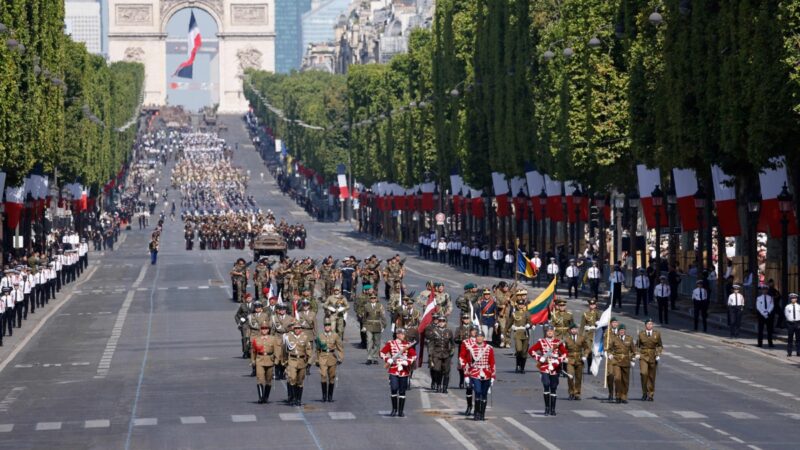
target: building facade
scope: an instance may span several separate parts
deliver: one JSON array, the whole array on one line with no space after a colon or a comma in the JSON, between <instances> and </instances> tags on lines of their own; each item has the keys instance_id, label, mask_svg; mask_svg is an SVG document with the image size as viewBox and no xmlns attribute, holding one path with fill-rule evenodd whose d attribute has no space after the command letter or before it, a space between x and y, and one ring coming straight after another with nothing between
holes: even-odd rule
<instances>
[{"instance_id":1,"label":"building facade","mask_svg":"<svg viewBox=\"0 0 800 450\"><path fill-rule=\"evenodd\" d=\"M71 36L74 41L84 43L88 51L95 54L103 54L103 32L100 0L67 0L65 3L65 33Z\"/></svg>"},{"instance_id":2,"label":"building facade","mask_svg":"<svg viewBox=\"0 0 800 450\"><path fill-rule=\"evenodd\" d=\"M276 0L275 5L276 16L275 21L275 72L280 73L286 73L300 68L304 52L302 21L303 14L311 10L311 0Z\"/></svg>"},{"instance_id":3,"label":"building facade","mask_svg":"<svg viewBox=\"0 0 800 450\"><path fill-rule=\"evenodd\" d=\"M302 40L304 53L308 48L309 44L316 43L320 43L333 42L335 37L334 32L339 16L346 12L352 0L313 0L311 4L311 9L302 16Z\"/></svg>"}]
</instances>

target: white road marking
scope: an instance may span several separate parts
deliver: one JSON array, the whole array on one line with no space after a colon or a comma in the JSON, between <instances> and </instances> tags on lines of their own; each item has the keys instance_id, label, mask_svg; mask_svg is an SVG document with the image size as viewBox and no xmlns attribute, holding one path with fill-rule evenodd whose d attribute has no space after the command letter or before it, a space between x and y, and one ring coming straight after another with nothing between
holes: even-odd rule
<instances>
[{"instance_id":1,"label":"white road marking","mask_svg":"<svg viewBox=\"0 0 800 450\"><path fill-rule=\"evenodd\" d=\"M757 419L757 416L754 415L746 412L726 411L727 412L723 412L723 413L732 417L736 419Z\"/></svg>"},{"instance_id":2,"label":"white road marking","mask_svg":"<svg viewBox=\"0 0 800 450\"><path fill-rule=\"evenodd\" d=\"M598 411L594 410L574 410L573 412L583 417L590 418L600 418L607 417L606 415Z\"/></svg>"},{"instance_id":3,"label":"white road marking","mask_svg":"<svg viewBox=\"0 0 800 450\"><path fill-rule=\"evenodd\" d=\"M135 293L134 291L129 291L126 296L124 301L119 311L113 328L104 351L103 358L98 366L97 373L94 378L104 378L110 370L110 363L112 359L122 332L123 327L131 304ZM140 276L142 279L147 266L143 266Z\"/></svg>"},{"instance_id":4,"label":"white road marking","mask_svg":"<svg viewBox=\"0 0 800 450\"><path fill-rule=\"evenodd\" d=\"M436 421L448 431L451 435L455 439L464 446L467 450L479 450L476 446L464 436L451 424L443 418L437 418Z\"/></svg>"},{"instance_id":5,"label":"white road marking","mask_svg":"<svg viewBox=\"0 0 800 450\"><path fill-rule=\"evenodd\" d=\"M525 410L525 413L529 415L530 417L534 418L538 418L539 416L543 416L543 411L539 410Z\"/></svg>"},{"instance_id":6,"label":"white road marking","mask_svg":"<svg viewBox=\"0 0 800 450\"><path fill-rule=\"evenodd\" d=\"M189 288L185 286L181 286L181 287L176 288L179 290L188 290Z\"/></svg>"},{"instance_id":7,"label":"white road marking","mask_svg":"<svg viewBox=\"0 0 800 450\"><path fill-rule=\"evenodd\" d=\"M744 442L744 441L734 436L730 436L730 439L738 443L743 444Z\"/></svg>"},{"instance_id":8,"label":"white road marking","mask_svg":"<svg viewBox=\"0 0 800 450\"><path fill-rule=\"evenodd\" d=\"M431 407L429 394L423 389L417 389L420 393L421 400L421 404L423 409L430 409Z\"/></svg>"},{"instance_id":9,"label":"white road marking","mask_svg":"<svg viewBox=\"0 0 800 450\"><path fill-rule=\"evenodd\" d=\"M167 287L158 287L157 290L162 291L164 291L168 289Z\"/></svg>"},{"instance_id":10,"label":"white road marking","mask_svg":"<svg viewBox=\"0 0 800 450\"><path fill-rule=\"evenodd\" d=\"M302 415L299 413L280 413L279 416L282 421L302 421L303 419Z\"/></svg>"},{"instance_id":11,"label":"white road marking","mask_svg":"<svg viewBox=\"0 0 800 450\"><path fill-rule=\"evenodd\" d=\"M156 418L137 418L135 419L134 420L134 426L154 426L158 424L158 419Z\"/></svg>"},{"instance_id":12,"label":"white road marking","mask_svg":"<svg viewBox=\"0 0 800 450\"><path fill-rule=\"evenodd\" d=\"M34 366L31 364L18 364L13 367L18 368L30 368Z\"/></svg>"},{"instance_id":13,"label":"white road marking","mask_svg":"<svg viewBox=\"0 0 800 450\"><path fill-rule=\"evenodd\" d=\"M209 286L198 286L198 289L209 289Z\"/></svg>"},{"instance_id":14,"label":"white road marking","mask_svg":"<svg viewBox=\"0 0 800 450\"><path fill-rule=\"evenodd\" d=\"M356 418L355 415L350 412L329 412L328 414L332 420L352 420Z\"/></svg>"},{"instance_id":15,"label":"white road marking","mask_svg":"<svg viewBox=\"0 0 800 450\"><path fill-rule=\"evenodd\" d=\"M36 431L59 430L61 429L62 423L60 422L38 422L35 427Z\"/></svg>"},{"instance_id":16,"label":"white road marking","mask_svg":"<svg viewBox=\"0 0 800 450\"><path fill-rule=\"evenodd\" d=\"M256 417L257 416L249 414L251 415L231 415L231 418L232 422L238 423L247 422L256 422Z\"/></svg>"},{"instance_id":17,"label":"white road marking","mask_svg":"<svg viewBox=\"0 0 800 450\"><path fill-rule=\"evenodd\" d=\"M800 414L796 413L777 413L780 415L785 416L791 418L795 420L800 420Z\"/></svg>"},{"instance_id":18,"label":"white road marking","mask_svg":"<svg viewBox=\"0 0 800 450\"><path fill-rule=\"evenodd\" d=\"M753 450L762 450L761 448L754 445L748 445L749 448Z\"/></svg>"},{"instance_id":19,"label":"white road marking","mask_svg":"<svg viewBox=\"0 0 800 450\"><path fill-rule=\"evenodd\" d=\"M714 428L713 430L719 434L726 436L729 436L730 434L726 432L725 431L720 429Z\"/></svg>"},{"instance_id":20,"label":"white road marking","mask_svg":"<svg viewBox=\"0 0 800 450\"><path fill-rule=\"evenodd\" d=\"M673 413L682 417L682 418L689 419L704 419L708 417L707 416L693 411L672 411Z\"/></svg>"},{"instance_id":21,"label":"white road marking","mask_svg":"<svg viewBox=\"0 0 800 450\"><path fill-rule=\"evenodd\" d=\"M149 289L145 287L140 287L135 289L138 291L146 291Z\"/></svg>"},{"instance_id":22,"label":"white road marking","mask_svg":"<svg viewBox=\"0 0 800 450\"><path fill-rule=\"evenodd\" d=\"M626 410L624 412L634 417L641 418L654 418L658 417L657 415L648 411L642 410Z\"/></svg>"},{"instance_id":23,"label":"white road marking","mask_svg":"<svg viewBox=\"0 0 800 450\"><path fill-rule=\"evenodd\" d=\"M100 419L96 420L86 420L84 424L84 428L106 428L110 427L110 420L106 419Z\"/></svg>"},{"instance_id":24,"label":"white road marking","mask_svg":"<svg viewBox=\"0 0 800 450\"><path fill-rule=\"evenodd\" d=\"M24 387L14 387L6 396L0 403L0 412L7 412L12 404L14 403L19 396L26 388Z\"/></svg>"},{"instance_id":25,"label":"white road marking","mask_svg":"<svg viewBox=\"0 0 800 450\"><path fill-rule=\"evenodd\" d=\"M10 432L13 430L14 426L14 424L0 424L0 432Z\"/></svg>"},{"instance_id":26,"label":"white road marking","mask_svg":"<svg viewBox=\"0 0 800 450\"><path fill-rule=\"evenodd\" d=\"M142 282L145 276L147 269L148 265L144 264L141 268L139 273L136 279L132 285L132 288L137 289Z\"/></svg>"},{"instance_id":27,"label":"white road marking","mask_svg":"<svg viewBox=\"0 0 800 450\"><path fill-rule=\"evenodd\" d=\"M182 424L205 424L206 422L205 418L202 416L190 416L186 417L181 417L180 420Z\"/></svg>"},{"instance_id":28,"label":"white road marking","mask_svg":"<svg viewBox=\"0 0 800 450\"><path fill-rule=\"evenodd\" d=\"M505 417L504 419L518 429L527 435L532 438L544 447L550 450L559 450L559 448L532 430L526 427L519 422L515 419L511 417Z\"/></svg>"}]
</instances>

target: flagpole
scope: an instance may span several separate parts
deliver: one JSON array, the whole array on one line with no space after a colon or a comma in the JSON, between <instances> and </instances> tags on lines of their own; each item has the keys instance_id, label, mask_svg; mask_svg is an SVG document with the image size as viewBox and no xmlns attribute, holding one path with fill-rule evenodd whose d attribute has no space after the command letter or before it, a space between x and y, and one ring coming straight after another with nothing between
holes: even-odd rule
<instances>
[{"instance_id":1,"label":"flagpole","mask_svg":"<svg viewBox=\"0 0 800 450\"><path fill-rule=\"evenodd\" d=\"M514 282L517 283L519 274L519 260L518 262L519 254L519 237L515 238L515 249L514 253L515 257L515 267L516 265L514 272Z\"/></svg>"},{"instance_id":2,"label":"flagpole","mask_svg":"<svg viewBox=\"0 0 800 450\"><path fill-rule=\"evenodd\" d=\"M607 326L606 338L604 344L604 353L606 353L604 364L604 369L605 373L604 380L604 388L608 389L608 350L607 346L610 341L610 334L611 330L610 323L610 316L609 318L609 322ZM611 306L609 311L613 311L613 281L611 288L612 288L610 297L611 299Z\"/></svg>"}]
</instances>

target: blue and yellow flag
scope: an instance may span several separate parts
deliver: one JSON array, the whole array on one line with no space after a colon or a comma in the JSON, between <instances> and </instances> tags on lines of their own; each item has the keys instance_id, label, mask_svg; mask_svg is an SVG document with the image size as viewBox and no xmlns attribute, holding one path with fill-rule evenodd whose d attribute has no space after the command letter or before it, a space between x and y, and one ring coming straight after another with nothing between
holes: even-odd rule
<instances>
[{"instance_id":1,"label":"blue and yellow flag","mask_svg":"<svg viewBox=\"0 0 800 450\"><path fill-rule=\"evenodd\" d=\"M522 251L523 250L517 249L517 273L528 278L536 278L538 271L538 267L528 259Z\"/></svg>"}]
</instances>

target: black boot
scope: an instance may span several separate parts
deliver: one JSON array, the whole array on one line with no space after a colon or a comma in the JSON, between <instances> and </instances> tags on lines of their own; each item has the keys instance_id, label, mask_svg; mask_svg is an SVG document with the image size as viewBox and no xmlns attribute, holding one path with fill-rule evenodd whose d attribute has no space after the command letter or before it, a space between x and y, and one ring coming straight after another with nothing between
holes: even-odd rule
<instances>
[{"instance_id":1,"label":"black boot","mask_svg":"<svg viewBox=\"0 0 800 450\"><path fill-rule=\"evenodd\" d=\"M448 375L444 375L442 381L441 393L447 394L448 393L449 377Z\"/></svg>"},{"instance_id":2,"label":"black boot","mask_svg":"<svg viewBox=\"0 0 800 450\"><path fill-rule=\"evenodd\" d=\"M437 371L433 370L430 371L431 380L431 384L430 388L433 392L437 390Z\"/></svg>"},{"instance_id":3,"label":"black boot","mask_svg":"<svg viewBox=\"0 0 800 450\"><path fill-rule=\"evenodd\" d=\"M458 371L459 375L459 389L463 389L465 387L464 378L464 374L463 370L460 370Z\"/></svg>"},{"instance_id":4,"label":"black boot","mask_svg":"<svg viewBox=\"0 0 800 450\"><path fill-rule=\"evenodd\" d=\"M328 396L328 402L333 402L334 383L329 383L328 386L328 392L327 390Z\"/></svg>"},{"instance_id":5,"label":"black boot","mask_svg":"<svg viewBox=\"0 0 800 450\"><path fill-rule=\"evenodd\" d=\"M288 395L287 404L290 406L294 405L295 389L294 385L288 384L287 387Z\"/></svg>"},{"instance_id":6,"label":"black boot","mask_svg":"<svg viewBox=\"0 0 800 450\"><path fill-rule=\"evenodd\" d=\"M550 407L551 411L550 411L552 416L556 416L556 404L557 396L555 393L551 393L550 398Z\"/></svg>"},{"instance_id":7,"label":"black boot","mask_svg":"<svg viewBox=\"0 0 800 450\"><path fill-rule=\"evenodd\" d=\"M321 383L322 393L322 402L327 402L328 400L328 384L326 383Z\"/></svg>"},{"instance_id":8,"label":"black boot","mask_svg":"<svg viewBox=\"0 0 800 450\"><path fill-rule=\"evenodd\" d=\"M482 400L475 400L475 406L474 411L473 420L476 421L480 420L480 414L482 402Z\"/></svg>"},{"instance_id":9,"label":"black boot","mask_svg":"<svg viewBox=\"0 0 800 450\"><path fill-rule=\"evenodd\" d=\"M398 417L405 417L404 410L405 400L405 396L399 396L398 401L398 414L397 412Z\"/></svg>"},{"instance_id":10,"label":"black boot","mask_svg":"<svg viewBox=\"0 0 800 450\"><path fill-rule=\"evenodd\" d=\"M472 412L473 408L473 399L472 395L468 395L466 398L467 405L467 409L464 413L465 416L469 416Z\"/></svg>"},{"instance_id":11,"label":"black boot","mask_svg":"<svg viewBox=\"0 0 800 450\"><path fill-rule=\"evenodd\" d=\"M549 393L545 392L543 398L544 398L545 410L544 415L549 417L550 413L550 397Z\"/></svg>"},{"instance_id":12,"label":"black boot","mask_svg":"<svg viewBox=\"0 0 800 450\"><path fill-rule=\"evenodd\" d=\"M251 375L251 377L255 377L256 375L256 367L254 366L252 366L251 371L250 377Z\"/></svg>"},{"instance_id":13,"label":"black boot","mask_svg":"<svg viewBox=\"0 0 800 450\"><path fill-rule=\"evenodd\" d=\"M264 402L264 390L263 385L259 384L257 385L258 399L258 404L263 404Z\"/></svg>"},{"instance_id":14,"label":"black boot","mask_svg":"<svg viewBox=\"0 0 800 450\"><path fill-rule=\"evenodd\" d=\"M515 373L521 373L521 359L519 355L516 355L516 362L515 369Z\"/></svg>"},{"instance_id":15,"label":"black boot","mask_svg":"<svg viewBox=\"0 0 800 450\"><path fill-rule=\"evenodd\" d=\"M525 368L527 360L528 359L524 356L521 357L520 369L520 373L524 374L525 372Z\"/></svg>"},{"instance_id":16,"label":"black boot","mask_svg":"<svg viewBox=\"0 0 800 450\"><path fill-rule=\"evenodd\" d=\"M263 403L269 403L269 397L271 390L272 385L268 384L264 386L264 392L263 399L264 399Z\"/></svg>"},{"instance_id":17,"label":"black boot","mask_svg":"<svg viewBox=\"0 0 800 450\"><path fill-rule=\"evenodd\" d=\"M296 387L294 406L302 407L303 405L302 401L303 387Z\"/></svg>"},{"instance_id":18,"label":"black boot","mask_svg":"<svg viewBox=\"0 0 800 450\"><path fill-rule=\"evenodd\" d=\"M480 416L480 420L483 421L485 420L485 415L487 404L487 400L482 400L481 403L481 409Z\"/></svg>"},{"instance_id":19,"label":"black boot","mask_svg":"<svg viewBox=\"0 0 800 450\"><path fill-rule=\"evenodd\" d=\"M392 395L391 397L392 409L390 415L391 417L395 417L397 415L398 405L398 399L396 395Z\"/></svg>"}]
</instances>

